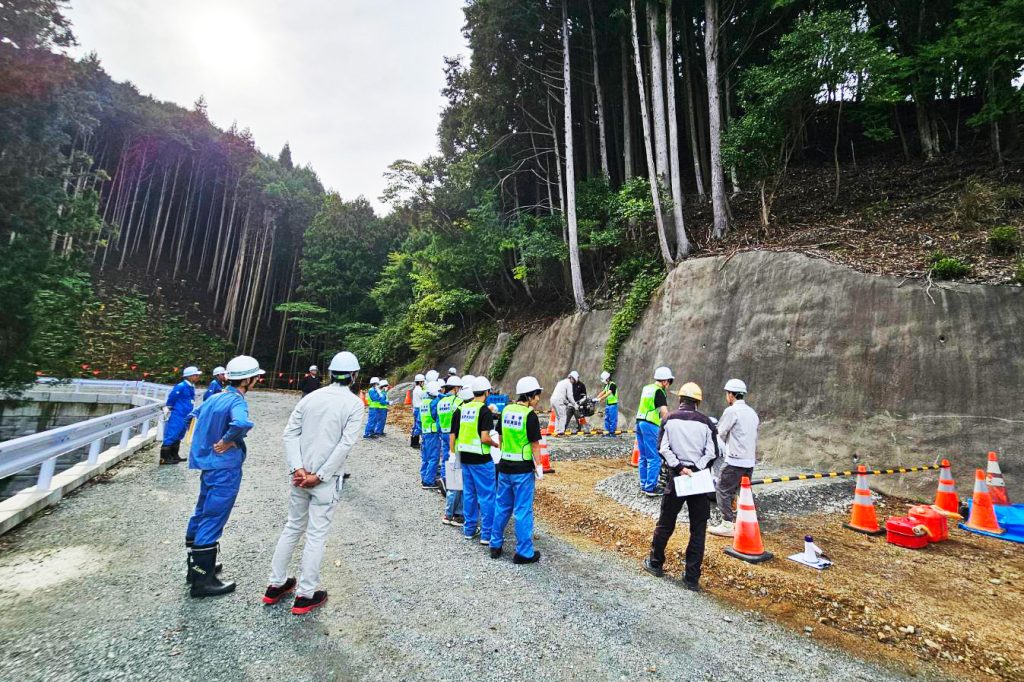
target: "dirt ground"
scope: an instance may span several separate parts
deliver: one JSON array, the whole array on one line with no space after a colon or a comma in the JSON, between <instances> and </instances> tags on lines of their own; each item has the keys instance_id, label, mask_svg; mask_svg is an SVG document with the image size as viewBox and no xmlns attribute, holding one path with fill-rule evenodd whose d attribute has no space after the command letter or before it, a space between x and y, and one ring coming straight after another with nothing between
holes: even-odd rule
<instances>
[{"instance_id":1,"label":"dirt ground","mask_svg":"<svg viewBox=\"0 0 1024 682\"><path fill-rule=\"evenodd\" d=\"M1024 680L1024 635L1019 614L1024 610L1024 552L1020 546L953 529L950 540L917 551L886 544L884 537L868 537L841 528L846 518L828 513L784 521L762 538L775 559L755 567L722 554L729 541L709 535L702 584L708 594L744 610L755 611L822 642L841 647L869 659L903 663L910 674L938 674L956 679ZM538 487L535 509L542 526L581 545L615 551L639 562L646 556L655 521L595 491L597 483L629 468L623 460L558 461L556 474L547 476ZM804 534L811 534L836 564L820 573L784 558L801 550ZM682 568L682 553L689 533L681 523L668 548L667 573L678 576ZM905 513L907 501L885 497L877 504L878 519Z\"/></svg>"}]
</instances>

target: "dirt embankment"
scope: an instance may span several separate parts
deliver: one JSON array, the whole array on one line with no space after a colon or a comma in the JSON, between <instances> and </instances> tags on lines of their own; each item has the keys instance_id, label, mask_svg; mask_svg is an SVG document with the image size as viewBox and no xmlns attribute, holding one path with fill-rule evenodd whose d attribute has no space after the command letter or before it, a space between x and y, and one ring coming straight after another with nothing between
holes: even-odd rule
<instances>
[{"instance_id":1,"label":"dirt embankment","mask_svg":"<svg viewBox=\"0 0 1024 682\"><path fill-rule=\"evenodd\" d=\"M774 519L762 536L767 549L775 554L774 560L753 567L721 553L730 541L709 536L702 583L708 593L739 608L759 612L813 638L877 661L900 661L913 674L933 672L959 679L1024 680L1024 631L1020 626L1020 614L1024 609L1024 554L1018 546L953 529L950 540L917 552L886 544L884 537L867 537L843 529L844 514L826 513L795 519ZM594 490L599 483L629 468L623 460L557 461L558 473L547 477L538 488L536 505L538 517L547 528L582 545L618 552L639 562L647 554L654 524L650 516L633 510ZM801 550L803 535L811 534L836 562L830 570L816 572L784 558ZM668 573L679 576L688 530L681 522L668 547ZM876 510L880 519L906 512L906 501L882 497Z\"/></svg>"}]
</instances>

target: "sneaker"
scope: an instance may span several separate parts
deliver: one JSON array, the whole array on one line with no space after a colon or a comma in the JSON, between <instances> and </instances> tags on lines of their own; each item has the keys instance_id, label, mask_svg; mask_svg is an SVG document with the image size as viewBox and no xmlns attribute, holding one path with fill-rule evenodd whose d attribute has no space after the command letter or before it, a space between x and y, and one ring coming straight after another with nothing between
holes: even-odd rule
<instances>
[{"instance_id":1,"label":"sneaker","mask_svg":"<svg viewBox=\"0 0 1024 682\"><path fill-rule=\"evenodd\" d=\"M646 496L650 498L656 498L661 496L661 493L660 493L656 491L645 491L647 490L641 492Z\"/></svg>"},{"instance_id":2,"label":"sneaker","mask_svg":"<svg viewBox=\"0 0 1024 682\"><path fill-rule=\"evenodd\" d=\"M326 603L328 596L327 592L322 590L318 590L310 597L306 597L296 596L291 612L296 615L302 615L308 613L314 609Z\"/></svg>"},{"instance_id":3,"label":"sneaker","mask_svg":"<svg viewBox=\"0 0 1024 682\"><path fill-rule=\"evenodd\" d=\"M428 484L424 483L421 482L421 488L425 490L433 490L438 489L439 486L436 482L432 484Z\"/></svg>"},{"instance_id":4,"label":"sneaker","mask_svg":"<svg viewBox=\"0 0 1024 682\"><path fill-rule=\"evenodd\" d=\"M502 553L502 548L495 548L491 547L490 550L490 559L497 559L501 557Z\"/></svg>"},{"instance_id":5,"label":"sneaker","mask_svg":"<svg viewBox=\"0 0 1024 682\"><path fill-rule=\"evenodd\" d=\"M263 597L263 603L270 605L276 604L286 595L292 592L296 585L296 578L290 577L280 586L269 585Z\"/></svg>"},{"instance_id":6,"label":"sneaker","mask_svg":"<svg viewBox=\"0 0 1024 682\"><path fill-rule=\"evenodd\" d=\"M472 534L466 535L465 534L466 539L471 540L478 538L480 535L480 531L478 527Z\"/></svg>"},{"instance_id":7,"label":"sneaker","mask_svg":"<svg viewBox=\"0 0 1024 682\"><path fill-rule=\"evenodd\" d=\"M451 525L457 527L464 527L465 523L464 518L460 515L455 515L452 520Z\"/></svg>"},{"instance_id":8,"label":"sneaker","mask_svg":"<svg viewBox=\"0 0 1024 682\"><path fill-rule=\"evenodd\" d=\"M487 538L481 537L479 541L481 545L485 546L489 546L490 542L489 538Z\"/></svg>"},{"instance_id":9,"label":"sneaker","mask_svg":"<svg viewBox=\"0 0 1024 682\"><path fill-rule=\"evenodd\" d=\"M708 532L713 535L721 537L734 537L735 533L735 526L733 522L723 520L722 522L708 529Z\"/></svg>"},{"instance_id":10,"label":"sneaker","mask_svg":"<svg viewBox=\"0 0 1024 682\"><path fill-rule=\"evenodd\" d=\"M651 562L649 558L644 560L643 565L644 570L654 576L659 578L663 577L664 573L662 567L658 566L654 566Z\"/></svg>"},{"instance_id":11,"label":"sneaker","mask_svg":"<svg viewBox=\"0 0 1024 682\"><path fill-rule=\"evenodd\" d=\"M538 550L534 550L533 556L529 557L524 557L517 553L513 556L513 564L529 564L538 562L540 559L540 553Z\"/></svg>"}]
</instances>

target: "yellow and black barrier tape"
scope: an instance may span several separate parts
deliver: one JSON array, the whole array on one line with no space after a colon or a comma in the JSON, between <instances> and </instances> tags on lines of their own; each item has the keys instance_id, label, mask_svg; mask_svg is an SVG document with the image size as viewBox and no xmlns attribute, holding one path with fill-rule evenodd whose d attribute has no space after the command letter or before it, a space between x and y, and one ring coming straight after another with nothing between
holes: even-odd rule
<instances>
[{"instance_id":1,"label":"yellow and black barrier tape","mask_svg":"<svg viewBox=\"0 0 1024 682\"><path fill-rule=\"evenodd\" d=\"M805 474L798 474L769 478L751 479L751 485L756 485L819 479L855 476L860 472L853 470L846 471L824 472ZM881 475L906 473L935 470L940 470L940 465L925 465L910 467L899 467L883 469L870 469L865 472L869 475Z\"/></svg>"},{"instance_id":2,"label":"yellow and black barrier tape","mask_svg":"<svg viewBox=\"0 0 1024 682\"><path fill-rule=\"evenodd\" d=\"M636 433L635 429L627 429L610 432L603 429L594 429L590 430L568 431L562 434L556 433L551 435L550 437L559 438L573 436L602 436L614 434L615 435L634 434Z\"/></svg>"}]
</instances>

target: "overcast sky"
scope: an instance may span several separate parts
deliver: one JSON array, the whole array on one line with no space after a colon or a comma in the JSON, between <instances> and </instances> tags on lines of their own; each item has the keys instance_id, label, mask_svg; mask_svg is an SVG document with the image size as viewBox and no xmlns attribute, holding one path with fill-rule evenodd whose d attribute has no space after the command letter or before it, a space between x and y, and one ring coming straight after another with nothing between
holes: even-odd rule
<instances>
[{"instance_id":1,"label":"overcast sky","mask_svg":"<svg viewBox=\"0 0 1024 682\"><path fill-rule=\"evenodd\" d=\"M325 185L348 199L364 194L378 209L385 167L399 157L417 161L436 151L436 128L443 101L443 56L469 54L461 34L463 0L135 0L73 0L69 13L82 53L96 51L108 73L116 80L131 80L142 93L189 107L201 94L206 97L212 122L224 129L236 120L241 128L250 127L260 149L275 156L287 140L297 164L311 163Z\"/></svg>"}]
</instances>

